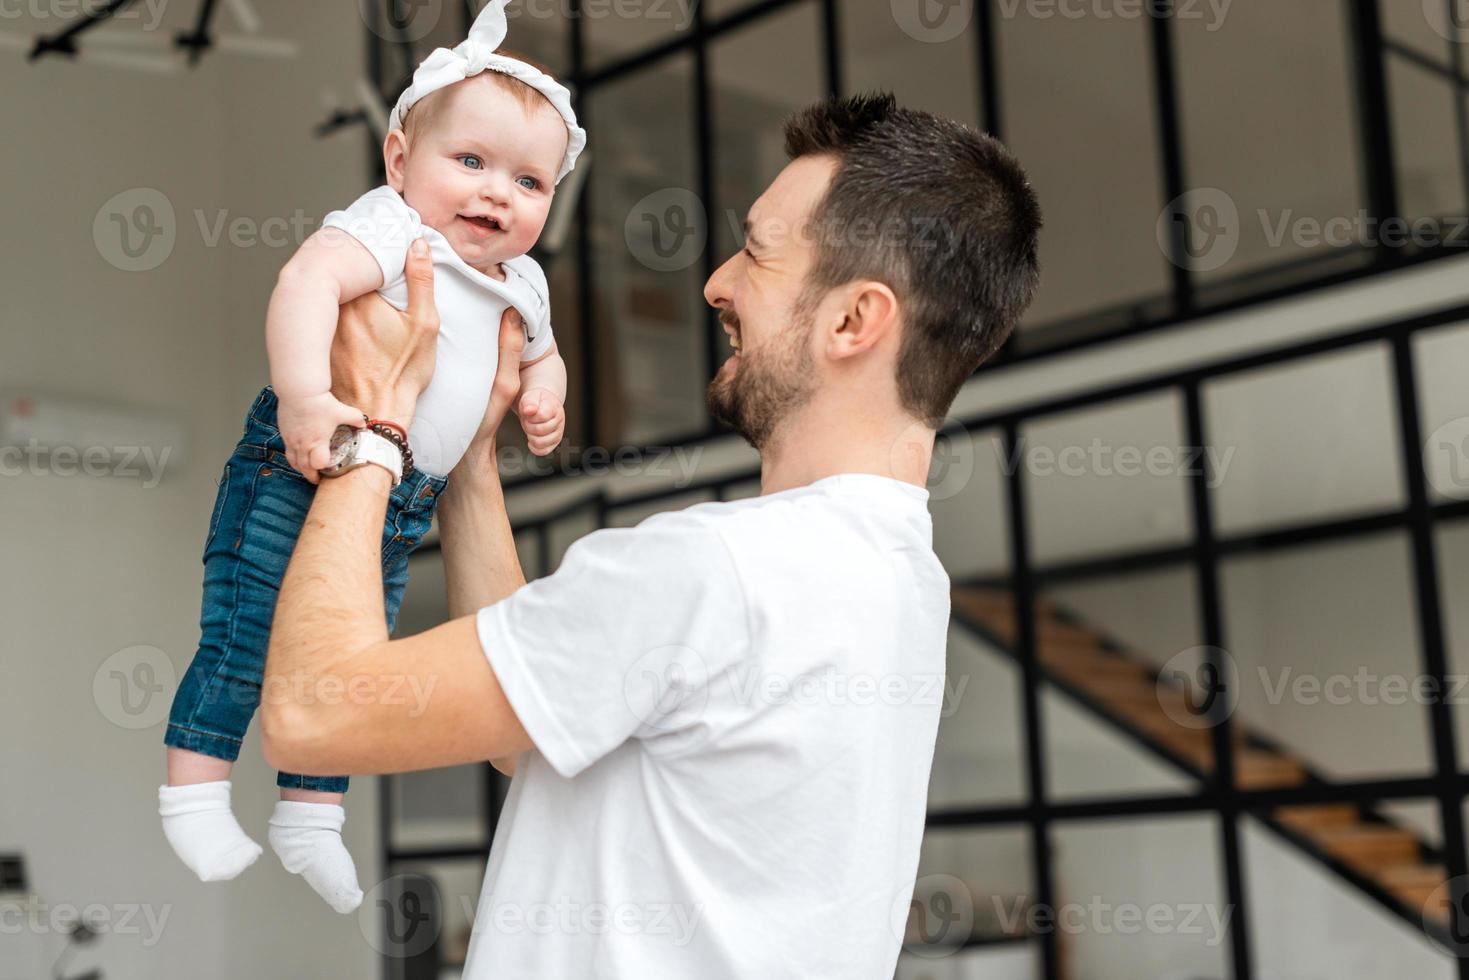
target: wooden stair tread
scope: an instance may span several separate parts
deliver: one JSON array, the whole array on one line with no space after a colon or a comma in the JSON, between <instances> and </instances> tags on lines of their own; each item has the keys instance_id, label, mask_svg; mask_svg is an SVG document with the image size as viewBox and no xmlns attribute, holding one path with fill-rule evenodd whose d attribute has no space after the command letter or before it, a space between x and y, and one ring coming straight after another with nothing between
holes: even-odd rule
<instances>
[{"instance_id":1,"label":"wooden stair tread","mask_svg":"<svg viewBox=\"0 0 1469 980\"><path fill-rule=\"evenodd\" d=\"M1042 644L1038 652L1038 658L1042 665L1054 671L1080 675L1084 678L1097 677L1132 677L1145 678L1151 683L1151 670L1147 665L1124 656L1107 653L1098 648L1060 647Z\"/></svg>"},{"instance_id":2,"label":"wooden stair tread","mask_svg":"<svg viewBox=\"0 0 1469 980\"><path fill-rule=\"evenodd\" d=\"M1330 804L1326 805L1306 805L1277 807L1273 812L1274 819L1297 829L1306 830L1331 826L1349 826L1361 823L1361 815L1358 808L1351 804Z\"/></svg>"},{"instance_id":3,"label":"wooden stair tread","mask_svg":"<svg viewBox=\"0 0 1469 980\"><path fill-rule=\"evenodd\" d=\"M1301 784L1307 778L1304 769L1299 761L1288 756L1266 750L1244 748L1235 754L1236 784L1245 788L1259 788ZM1213 770L1212 748L1208 753L1208 772Z\"/></svg>"},{"instance_id":4,"label":"wooden stair tread","mask_svg":"<svg viewBox=\"0 0 1469 980\"><path fill-rule=\"evenodd\" d=\"M1036 599L1036 653L1040 666L1055 679L1063 680L1088 695L1099 708L1134 729L1136 735L1172 751L1206 775L1215 769L1212 730L1176 722L1188 708L1185 687L1159 681L1152 666L1137 656L1107 650L1104 633L1059 617L1055 603ZM1412 829L1364 820L1359 806L1347 803L1278 806L1271 811L1274 820L1303 834L1315 847L1376 881L1389 894L1410 911L1448 923L1451 898L1445 886L1448 874L1442 864L1423 862L1424 846ZM1248 789L1276 788L1304 783L1307 778L1302 762L1283 752L1249 747L1243 725L1231 725L1237 786ZM954 588L951 601L956 611L987 628L999 641L1014 648L1018 629L1014 594L1002 589Z\"/></svg>"},{"instance_id":5,"label":"wooden stair tread","mask_svg":"<svg viewBox=\"0 0 1469 980\"><path fill-rule=\"evenodd\" d=\"M1373 877L1408 908L1447 922L1452 898L1449 890L1445 887L1448 877L1445 867L1440 864L1406 864L1379 869L1373 872Z\"/></svg>"},{"instance_id":6,"label":"wooden stair tread","mask_svg":"<svg viewBox=\"0 0 1469 980\"><path fill-rule=\"evenodd\" d=\"M1372 824L1360 824L1355 826L1318 828L1311 833L1312 839L1325 850L1345 862L1374 875L1379 872L1393 866L1418 864L1421 859L1421 844L1414 833L1400 827Z\"/></svg>"},{"instance_id":7,"label":"wooden stair tread","mask_svg":"<svg viewBox=\"0 0 1469 980\"><path fill-rule=\"evenodd\" d=\"M1443 885L1447 880L1447 869L1441 864L1425 864L1400 865L1382 869L1374 875L1382 884L1391 888L1422 885L1431 883L1435 888Z\"/></svg>"}]
</instances>

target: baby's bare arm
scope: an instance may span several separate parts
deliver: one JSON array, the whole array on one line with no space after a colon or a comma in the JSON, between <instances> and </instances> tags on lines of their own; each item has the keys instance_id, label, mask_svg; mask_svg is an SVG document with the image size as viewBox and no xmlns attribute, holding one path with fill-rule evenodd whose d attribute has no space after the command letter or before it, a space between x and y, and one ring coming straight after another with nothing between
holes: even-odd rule
<instances>
[{"instance_id":1,"label":"baby's bare arm","mask_svg":"<svg viewBox=\"0 0 1469 980\"><path fill-rule=\"evenodd\" d=\"M541 387L553 393L558 401L565 402L568 384L566 366L554 341L552 346L544 355L532 362L522 364L520 375L522 395Z\"/></svg>"},{"instance_id":2,"label":"baby's bare arm","mask_svg":"<svg viewBox=\"0 0 1469 980\"><path fill-rule=\"evenodd\" d=\"M361 412L340 402L331 393L331 349L341 305L382 286L383 274L377 261L364 245L340 229L325 228L312 235L281 271L268 309L266 333L272 383L279 399L277 421L286 449L287 462L313 483L318 480L317 471L328 463L330 439L339 425L361 425Z\"/></svg>"},{"instance_id":3,"label":"baby's bare arm","mask_svg":"<svg viewBox=\"0 0 1469 980\"><path fill-rule=\"evenodd\" d=\"M281 271L268 308L266 331L271 380L279 398L296 399L329 393L331 387L330 350L341 305L382 286L382 272L376 260L365 246L340 229L326 228L312 234Z\"/></svg>"}]
</instances>

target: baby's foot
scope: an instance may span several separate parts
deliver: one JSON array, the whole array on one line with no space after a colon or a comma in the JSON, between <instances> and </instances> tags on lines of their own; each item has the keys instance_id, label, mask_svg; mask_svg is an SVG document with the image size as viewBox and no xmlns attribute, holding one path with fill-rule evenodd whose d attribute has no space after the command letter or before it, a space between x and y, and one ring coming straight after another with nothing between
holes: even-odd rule
<instances>
[{"instance_id":1,"label":"baby's foot","mask_svg":"<svg viewBox=\"0 0 1469 980\"><path fill-rule=\"evenodd\" d=\"M179 786L159 786L160 813L166 838L177 855L201 880L207 882L233 879L258 858L263 851L241 828L230 808L231 785L228 780Z\"/></svg>"},{"instance_id":2,"label":"baby's foot","mask_svg":"<svg viewBox=\"0 0 1469 980\"><path fill-rule=\"evenodd\" d=\"M289 872L302 875L315 891L338 913L350 913L361 904L364 895L358 886L355 865L341 838L341 829L345 820L345 811L340 805L280 800L270 820L269 842Z\"/></svg>"}]
</instances>

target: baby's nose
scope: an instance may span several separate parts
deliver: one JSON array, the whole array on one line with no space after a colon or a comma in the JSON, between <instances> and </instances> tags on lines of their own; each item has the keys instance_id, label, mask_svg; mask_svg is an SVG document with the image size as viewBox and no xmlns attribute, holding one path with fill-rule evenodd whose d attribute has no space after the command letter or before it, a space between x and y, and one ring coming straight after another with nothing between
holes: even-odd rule
<instances>
[{"instance_id":1,"label":"baby's nose","mask_svg":"<svg viewBox=\"0 0 1469 980\"><path fill-rule=\"evenodd\" d=\"M480 193L483 198L492 202L502 204L507 203L509 196L509 179L502 175L487 175L481 182Z\"/></svg>"}]
</instances>

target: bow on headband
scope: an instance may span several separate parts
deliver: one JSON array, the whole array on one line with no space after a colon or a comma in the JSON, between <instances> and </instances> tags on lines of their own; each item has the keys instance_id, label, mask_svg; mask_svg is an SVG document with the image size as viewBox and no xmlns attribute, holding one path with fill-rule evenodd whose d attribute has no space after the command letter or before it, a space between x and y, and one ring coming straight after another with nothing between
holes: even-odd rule
<instances>
[{"instance_id":1,"label":"bow on headband","mask_svg":"<svg viewBox=\"0 0 1469 980\"><path fill-rule=\"evenodd\" d=\"M506 6L509 0L491 0L476 19L467 39L452 50L444 48L436 49L416 70L411 84L401 95L390 117L389 129L401 129L403 120L410 108L429 94L489 70L496 71L515 77L543 94L563 118L569 133L567 151L556 177L558 184L573 168L587 141L586 132L578 126L569 91L555 79L526 63L497 53L507 34Z\"/></svg>"}]
</instances>

